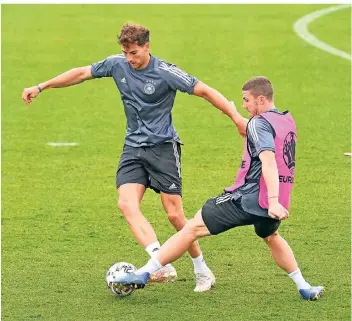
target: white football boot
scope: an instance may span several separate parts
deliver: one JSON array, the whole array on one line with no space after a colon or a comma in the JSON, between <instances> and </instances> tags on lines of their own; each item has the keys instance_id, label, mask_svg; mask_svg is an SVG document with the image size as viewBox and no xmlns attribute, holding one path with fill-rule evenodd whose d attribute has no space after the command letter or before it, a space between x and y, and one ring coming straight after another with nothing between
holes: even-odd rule
<instances>
[{"instance_id":1,"label":"white football boot","mask_svg":"<svg viewBox=\"0 0 352 321\"><path fill-rule=\"evenodd\" d=\"M177 277L177 273L174 267L170 264L168 264L157 271L150 274L150 282L156 283L173 282L175 281Z\"/></svg>"},{"instance_id":2,"label":"white football boot","mask_svg":"<svg viewBox=\"0 0 352 321\"><path fill-rule=\"evenodd\" d=\"M194 292L204 292L210 290L214 285L215 287L216 279L214 275L211 270L210 270L206 272L196 273L196 286L194 290Z\"/></svg>"}]
</instances>

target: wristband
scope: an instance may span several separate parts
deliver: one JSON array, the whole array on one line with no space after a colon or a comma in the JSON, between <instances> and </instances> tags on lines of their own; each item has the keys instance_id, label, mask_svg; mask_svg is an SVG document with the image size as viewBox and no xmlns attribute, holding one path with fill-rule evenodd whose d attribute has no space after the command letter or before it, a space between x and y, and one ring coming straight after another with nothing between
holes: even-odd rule
<instances>
[{"instance_id":1,"label":"wristband","mask_svg":"<svg viewBox=\"0 0 352 321\"><path fill-rule=\"evenodd\" d=\"M35 86L38 88L39 92L42 92L42 88L38 85Z\"/></svg>"}]
</instances>

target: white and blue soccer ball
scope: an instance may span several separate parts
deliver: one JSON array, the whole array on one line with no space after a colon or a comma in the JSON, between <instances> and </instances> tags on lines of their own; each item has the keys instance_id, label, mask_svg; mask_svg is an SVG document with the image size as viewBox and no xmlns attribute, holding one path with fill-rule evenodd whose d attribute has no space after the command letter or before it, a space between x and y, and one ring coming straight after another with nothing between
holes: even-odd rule
<instances>
[{"instance_id":1,"label":"white and blue soccer ball","mask_svg":"<svg viewBox=\"0 0 352 321\"><path fill-rule=\"evenodd\" d=\"M117 283L114 283L114 281L124 275L129 273L134 272L137 270L135 266L129 263L123 262L119 262L117 263L116 263L110 267L106 274L106 282L109 289L112 293L118 296L126 296L131 295L134 291L135 290L134 286L130 285L125 285Z\"/></svg>"}]
</instances>

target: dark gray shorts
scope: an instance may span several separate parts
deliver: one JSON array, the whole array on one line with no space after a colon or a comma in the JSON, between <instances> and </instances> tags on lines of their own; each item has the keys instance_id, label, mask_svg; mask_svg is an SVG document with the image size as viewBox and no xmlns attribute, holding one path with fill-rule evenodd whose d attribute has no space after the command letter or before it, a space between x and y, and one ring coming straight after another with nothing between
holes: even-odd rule
<instances>
[{"instance_id":1,"label":"dark gray shorts","mask_svg":"<svg viewBox=\"0 0 352 321\"><path fill-rule=\"evenodd\" d=\"M144 185L151 188L159 193L160 191L169 194L183 195L182 194L181 161L181 147L179 143L175 142L168 142L149 147L132 147L125 144L119 163L116 175L116 187L118 188L122 185L129 183L136 183Z\"/></svg>"},{"instance_id":2,"label":"dark gray shorts","mask_svg":"<svg viewBox=\"0 0 352 321\"><path fill-rule=\"evenodd\" d=\"M281 222L280 220L273 219L269 217L264 217L248 213L243 210L240 203L240 199L234 201L231 193L226 192L216 197L209 199L204 205L202 209L202 218L210 233L214 235L224 232L232 228L239 227L237 226L253 225L256 233L259 237L264 238L269 236L274 233L278 229Z\"/></svg>"}]
</instances>

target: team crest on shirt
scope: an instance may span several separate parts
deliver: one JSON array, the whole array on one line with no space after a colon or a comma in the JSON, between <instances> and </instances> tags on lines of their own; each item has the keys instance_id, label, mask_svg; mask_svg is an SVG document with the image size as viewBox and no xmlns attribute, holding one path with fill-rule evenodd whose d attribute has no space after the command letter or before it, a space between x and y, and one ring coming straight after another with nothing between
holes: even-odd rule
<instances>
[{"instance_id":1,"label":"team crest on shirt","mask_svg":"<svg viewBox=\"0 0 352 321\"><path fill-rule=\"evenodd\" d=\"M295 167L296 146L296 142L297 138L295 133L291 132L289 132L285 139L283 149L283 155L284 161L286 165L289 169L292 175L294 173Z\"/></svg>"},{"instance_id":2,"label":"team crest on shirt","mask_svg":"<svg viewBox=\"0 0 352 321\"><path fill-rule=\"evenodd\" d=\"M146 93L148 95L152 95L155 91L155 87L156 83L155 82L151 80L147 80L147 82L144 86L144 93Z\"/></svg>"}]
</instances>

